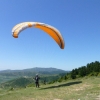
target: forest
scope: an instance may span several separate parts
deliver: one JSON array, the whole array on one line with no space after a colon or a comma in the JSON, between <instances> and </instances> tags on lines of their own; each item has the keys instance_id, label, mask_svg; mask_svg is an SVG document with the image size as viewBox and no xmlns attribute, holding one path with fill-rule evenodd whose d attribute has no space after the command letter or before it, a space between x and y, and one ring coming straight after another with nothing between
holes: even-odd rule
<instances>
[{"instance_id":1,"label":"forest","mask_svg":"<svg viewBox=\"0 0 100 100\"><path fill-rule=\"evenodd\" d=\"M68 73L67 74L62 76L58 79L52 82L52 83L57 81L62 82L60 81L72 79L81 78L87 76L100 76L100 62L99 61L95 61L95 62L88 63L86 66L82 66L78 68L72 69L72 71Z\"/></svg>"}]
</instances>

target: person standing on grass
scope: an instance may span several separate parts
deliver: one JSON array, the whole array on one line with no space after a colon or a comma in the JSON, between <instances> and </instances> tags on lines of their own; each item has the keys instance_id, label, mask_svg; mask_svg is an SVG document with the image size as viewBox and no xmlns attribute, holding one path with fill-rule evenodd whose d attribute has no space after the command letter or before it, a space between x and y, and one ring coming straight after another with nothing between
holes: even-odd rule
<instances>
[{"instance_id":1,"label":"person standing on grass","mask_svg":"<svg viewBox=\"0 0 100 100\"><path fill-rule=\"evenodd\" d=\"M39 87L39 81L40 77L38 75L37 73L34 80L35 80L36 87L40 88Z\"/></svg>"}]
</instances>

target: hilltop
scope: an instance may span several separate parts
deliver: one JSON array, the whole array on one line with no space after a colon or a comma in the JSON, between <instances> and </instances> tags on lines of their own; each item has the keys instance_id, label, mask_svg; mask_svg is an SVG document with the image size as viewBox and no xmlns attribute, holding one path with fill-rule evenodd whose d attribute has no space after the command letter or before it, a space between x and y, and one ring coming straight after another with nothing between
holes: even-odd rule
<instances>
[{"instance_id":1,"label":"hilltop","mask_svg":"<svg viewBox=\"0 0 100 100\"><path fill-rule=\"evenodd\" d=\"M50 73L48 74L43 74L47 69L43 69L39 70L36 67L34 72L38 72L40 75L40 71L43 72L41 75L40 88L35 88L35 85L33 81L32 77L27 76L27 77L25 76L11 80L7 82L1 84L0 93L1 93L0 98L0 100L8 100L12 99L17 100L17 99L22 100L100 100L100 63L99 61L95 61L95 62L88 63L86 66L82 66L78 68L76 68L69 72L63 71L66 73L53 74L49 74L53 72L62 71L58 69L53 71L53 69L49 70ZM48 83L45 86L42 82L45 78ZM25 69L24 72L27 72L25 71L31 72L30 69ZM2 73L4 73L3 71Z\"/></svg>"},{"instance_id":2,"label":"hilltop","mask_svg":"<svg viewBox=\"0 0 100 100\"><path fill-rule=\"evenodd\" d=\"M55 84L40 85L40 88L35 88L34 86L30 87L19 88L17 89L15 88L7 90L1 89L0 90L0 100L100 100L100 77L83 77L85 78L81 78L73 80L64 81L60 83L59 82L53 83Z\"/></svg>"}]
</instances>

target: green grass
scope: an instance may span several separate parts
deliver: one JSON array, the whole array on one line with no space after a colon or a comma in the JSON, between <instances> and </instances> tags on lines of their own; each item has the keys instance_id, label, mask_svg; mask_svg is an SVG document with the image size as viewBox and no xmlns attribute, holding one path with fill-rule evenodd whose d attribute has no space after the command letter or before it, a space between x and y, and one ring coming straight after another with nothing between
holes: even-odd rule
<instances>
[{"instance_id":1,"label":"green grass","mask_svg":"<svg viewBox=\"0 0 100 100\"><path fill-rule=\"evenodd\" d=\"M64 82L51 84L45 85L41 85L40 88L30 87L23 88L11 90L6 90L0 89L0 100L100 100L100 77L93 77L87 78L89 77L85 77L85 78L73 80L66 81Z\"/></svg>"}]
</instances>

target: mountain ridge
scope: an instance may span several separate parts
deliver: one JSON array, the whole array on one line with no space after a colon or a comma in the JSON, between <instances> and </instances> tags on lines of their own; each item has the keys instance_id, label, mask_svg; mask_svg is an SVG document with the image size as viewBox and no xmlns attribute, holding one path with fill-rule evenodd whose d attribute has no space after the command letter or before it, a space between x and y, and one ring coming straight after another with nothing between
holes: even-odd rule
<instances>
[{"instance_id":1,"label":"mountain ridge","mask_svg":"<svg viewBox=\"0 0 100 100\"><path fill-rule=\"evenodd\" d=\"M34 67L32 68L20 69L15 70L17 69L13 70L11 69L1 70L0 69L0 73L5 72L11 72L24 71L43 71L47 70L52 71L66 71L61 69L50 67L46 68L42 67Z\"/></svg>"}]
</instances>

